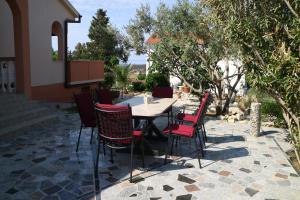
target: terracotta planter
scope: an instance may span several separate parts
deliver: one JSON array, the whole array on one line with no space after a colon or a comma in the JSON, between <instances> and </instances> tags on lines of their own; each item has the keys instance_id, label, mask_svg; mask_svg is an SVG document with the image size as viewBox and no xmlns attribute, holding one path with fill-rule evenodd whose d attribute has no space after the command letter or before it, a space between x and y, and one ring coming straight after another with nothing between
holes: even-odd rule
<instances>
[{"instance_id":1,"label":"terracotta planter","mask_svg":"<svg viewBox=\"0 0 300 200\"><path fill-rule=\"evenodd\" d=\"M185 93L190 93L190 88L186 86L184 87L182 87L182 91Z\"/></svg>"}]
</instances>

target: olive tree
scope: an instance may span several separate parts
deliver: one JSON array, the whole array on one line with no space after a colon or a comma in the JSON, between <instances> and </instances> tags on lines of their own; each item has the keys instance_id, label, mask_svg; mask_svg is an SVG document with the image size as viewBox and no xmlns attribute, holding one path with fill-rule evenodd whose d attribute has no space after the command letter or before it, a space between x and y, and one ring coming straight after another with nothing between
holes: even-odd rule
<instances>
[{"instance_id":1,"label":"olive tree","mask_svg":"<svg viewBox=\"0 0 300 200\"><path fill-rule=\"evenodd\" d=\"M295 151L299 164L300 160L299 154L300 150L300 126L299 122L300 112L300 20L300 0L225 0L221 1L217 0L207 0L204 3L209 11L215 14L220 21L224 24L229 36L235 43L239 45L244 58L244 62L250 77L251 84L267 93L275 99L277 103L281 106L285 120L288 126L292 141L295 147Z\"/></svg>"},{"instance_id":2,"label":"olive tree","mask_svg":"<svg viewBox=\"0 0 300 200\"><path fill-rule=\"evenodd\" d=\"M237 65L236 70L234 74L229 74L229 65L225 65L225 70L221 68L218 64L221 59L227 61L232 60L243 59L239 53L238 46L231 42L223 26L222 21L209 14L201 4L197 2L192 3L186 0L180 0L171 8L161 3L154 15L151 14L149 6L142 6L137 12L135 19L131 20L127 28L130 44L139 53L148 53L152 63L151 70L169 74L179 78L195 92L201 94L205 86L213 89L217 98L217 108L218 114L226 112L229 105L230 100L234 93L236 87L244 72L243 65ZM148 46L145 43L145 39L148 35L160 41L150 46L151 51L147 51ZM224 90L226 86L228 89L228 94L223 104Z\"/></svg>"}]
</instances>

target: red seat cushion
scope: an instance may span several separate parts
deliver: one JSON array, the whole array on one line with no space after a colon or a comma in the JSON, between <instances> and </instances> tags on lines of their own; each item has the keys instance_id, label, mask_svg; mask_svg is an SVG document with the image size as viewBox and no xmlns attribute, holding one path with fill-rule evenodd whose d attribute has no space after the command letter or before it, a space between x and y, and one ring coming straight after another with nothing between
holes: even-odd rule
<instances>
[{"instance_id":1,"label":"red seat cushion","mask_svg":"<svg viewBox=\"0 0 300 200\"><path fill-rule=\"evenodd\" d=\"M181 136L189 137L193 137L195 130L196 129L192 126L185 125L181 124L172 124L168 126L168 127L163 130L163 133L168 134L171 132L173 134L175 134Z\"/></svg>"},{"instance_id":2,"label":"red seat cushion","mask_svg":"<svg viewBox=\"0 0 300 200\"><path fill-rule=\"evenodd\" d=\"M95 106L97 108L110 111L126 110L128 109L128 106L122 105L116 105L106 104L102 104L96 103Z\"/></svg>"},{"instance_id":3,"label":"red seat cushion","mask_svg":"<svg viewBox=\"0 0 300 200\"><path fill-rule=\"evenodd\" d=\"M137 138L142 136L142 131L140 130L134 130L133 132L133 136Z\"/></svg>"},{"instance_id":4,"label":"red seat cushion","mask_svg":"<svg viewBox=\"0 0 300 200\"><path fill-rule=\"evenodd\" d=\"M193 122L195 120L196 116L191 114L179 113L178 115L177 113L176 119L184 121Z\"/></svg>"}]
</instances>

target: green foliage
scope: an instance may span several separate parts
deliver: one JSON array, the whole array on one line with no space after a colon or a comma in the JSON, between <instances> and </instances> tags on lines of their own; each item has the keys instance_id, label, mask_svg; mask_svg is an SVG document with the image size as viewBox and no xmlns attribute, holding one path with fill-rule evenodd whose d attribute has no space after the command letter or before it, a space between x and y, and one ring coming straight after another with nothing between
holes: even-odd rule
<instances>
[{"instance_id":1,"label":"green foliage","mask_svg":"<svg viewBox=\"0 0 300 200\"><path fill-rule=\"evenodd\" d=\"M160 86L170 86L169 77L164 74L158 73L151 73L147 75L145 84L147 92L148 91L152 91L153 89L153 87Z\"/></svg>"},{"instance_id":2,"label":"green foliage","mask_svg":"<svg viewBox=\"0 0 300 200\"><path fill-rule=\"evenodd\" d=\"M108 72L112 70L110 68L118 64L119 64L119 60L124 61L122 62L127 62L129 54L126 39L117 29L110 24L109 19L107 15L105 10L99 9L93 19L90 26L88 35L90 39L90 42L84 43L78 43L75 48L72 54L73 59L80 59L99 60L103 60L105 63L105 71Z\"/></svg>"},{"instance_id":3,"label":"green foliage","mask_svg":"<svg viewBox=\"0 0 300 200\"><path fill-rule=\"evenodd\" d=\"M137 92L141 92L145 91L146 87L144 82L142 81L133 81L131 84L131 90Z\"/></svg>"},{"instance_id":4,"label":"green foliage","mask_svg":"<svg viewBox=\"0 0 300 200\"><path fill-rule=\"evenodd\" d=\"M170 8L161 3L154 15L151 15L149 6L142 6L137 12L135 19L131 21L127 27L127 31L132 46L137 52L144 53L148 52L151 63L150 72L158 72L163 74L167 74L175 76L179 78L192 89L192 91L201 94L205 88L202 87L204 81L212 88L214 88L222 106L222 98L224 87L231 80L225 78L224 73L217 64L222 59L233 59L237 58L238 52L238 46L233 43L227 36L227 32L220 21L212 17L202 5L199 1L178 0L176 4ZM144 44L145 36L150 36L159 40L154 44ZM236 77L241 77L243 73L242 67L237 70ZM229 84L233 87L229 87L231 91L235 91L235 84ZM150 47L152 51L145 51Z\"/></svg>"},{"instance_id":5,"label":"green foliage","mask_svg":"<svg viewBox=\"0 0 300 200\"><path fill-rule=\"evenodd\" d=\"M58 51L54 51L52 48L52 59L53 61L57 61L58 59Z\"/></svg>"},{"instance_id":6,"label":"green foliage","mask_svg":"<svg viewBox=\"0 0 300 200\"><path fill-rule=\"evenodd\" d=\"M146 78L146 74L139 73L137 77L137 80L145 80Z\"/></svg>"},{"instance_id":7,"label":"green foliage","mask_svg":"<svg viewBox=\"0 0 300 200\"><path fill-rule=\"evenodd\" d=\"M145 37L146 35L151 33L152 29L153 20L151 16L150 7L149 5L142 5L141 8L137 9L135 19L130 20L130 22L128 26L126 26L126 30L128 34L129 38L128 43L129 41L129 46L133 47L138 55L147 53L147 47L144 42L146 38Z\"/></svg>"},{"instance_id":8,"label":"green foliage","mask_svg":"<svg viewBox=\"0 0 300 200\"><path fill-rule=\"evenodd\" d=\"M239 45L244 58L244 63L247 69L249 75L248 79L251 85L267 93L274 98L283 111L284 117L289 129L291 136L291 140L295 145L296 149L300 152L300 124L299 120L300 116L300 57L299 49L300 45L300 0L272 0L271 4L269 0L252 0L254 1L242 0L238 1L226 0L221 1L217 0L208 0L204 2L207 6L208 10L215 14L217 18L223 22L230 38ZM300 164L300 153L298 153L298 161ZM274 105L266 104L270 107L274 108Z\"/></svg>"},{"instance_id":9,"label":"green foliage","mask_svg":"<svg viewBox=\"0 0 300 200\"><path fill-rule=\"evenodd\" d=\"M115 77L117 87L119 87L123 89L126 89L129 83L129 74L131 67L130 65L123 66L119 65L118 65L113 68L113 72Z\"/></svg>"},{"instance_id":10,"label":"green foliage","mask_svg":"<svg viewBox=\"0 0 300 200\"><path fill-rule=\"evenodd\" d=\"M89 60L90 56L89 52L87 48L87 45L84 43L77 43L77 45L76 45L74 50L71 55L73 60Z\"/></svg>"},{"instance_id":11,"label":"green foliage","mask_svg":"<svg viewBox=\"0 0 300 200\"><path fill-rule=\"evenodd\" d=\"M261 103L261 107L262 119L266 121L273 121L275 125L275 126L280 127L286 127L286 123L285 122L282 114L282 110L280 106L273 100L263 100Z\"/></svg>"},{"instance_id":12,"label":"green foliage","mask_svg":"<svg viewBox=\"0 0 300 200\"><path fill-rule=\"evenodd\" d=\"M118 30L110 25L109 20L106 14L106 11L102 9L99 9L93 19L90 26L88 35L91 41L87 43L88 48L90 52L91 59L96 60L104 60L106 64L110 64L111 56L115 56L125 62L127 61L128 57L128 52L124 50L126 49L123 44L123 37Z\"/></svg>"},{"instance_id":13,"label":"green foliage","mask_svg":"<svg viewBox=\"0 0 300 200\"><path fill-rule=\"evenodd\" d=\"M104 82L102 83L105 88L111 88L115 83L116 82L114 74L111 72L105 72L104 75Z\"/></svg>"}]
</instances>

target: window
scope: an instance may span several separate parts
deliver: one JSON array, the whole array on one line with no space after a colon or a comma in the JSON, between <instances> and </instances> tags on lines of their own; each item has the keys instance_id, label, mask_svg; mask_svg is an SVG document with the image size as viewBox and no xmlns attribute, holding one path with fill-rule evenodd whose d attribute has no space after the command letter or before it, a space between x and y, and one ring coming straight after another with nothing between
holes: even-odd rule
<instances>
[{"instance_id":1,"label":"window","mask_svg":"<svg viewBox=\"0 0 300 200\"><path fill-rule=\"evenodd\" d=\"M62 27L60 23L56 21L52 24L52 33L51 37L52 51L52 60L62 60L63 58L63 40Z\"/></svg>"}]
</instances>

